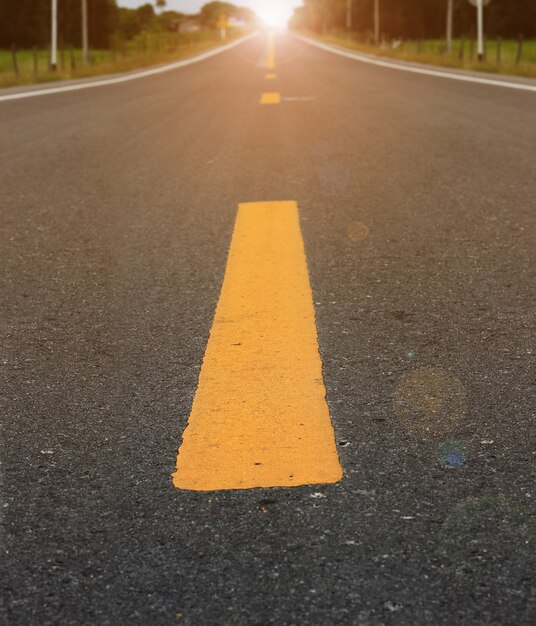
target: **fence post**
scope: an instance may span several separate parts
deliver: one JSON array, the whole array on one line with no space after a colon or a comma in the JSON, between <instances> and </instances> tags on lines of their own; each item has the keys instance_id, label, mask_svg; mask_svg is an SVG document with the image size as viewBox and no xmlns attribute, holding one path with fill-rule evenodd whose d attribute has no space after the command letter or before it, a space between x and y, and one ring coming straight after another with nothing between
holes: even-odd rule
<instances>
[{"instance_id":1,"label":"fence post","mask_svg":"<svg viewBox=\"0 0 536 626\"><path fill-rule=\"evenodd\" d=\"M497 66L500 66L501 62L501 36L497 37L496 46L496 62Z\"/></svg>"},{"instance_id":2,"label":"fence post","mask_svg":"<svg viewBox=\"0 0 536 626\"><path fill-rule=\"evenodd\" d=\"M519 65L521 61L522 56L523 40L523 36L521 33L518 38L518 42L516 56L516 65Z\"/></svg>"},{"instance_id":3,"label":"fence post","mask_svg":"<svg viewBox=\"0 0 536 626\"><path fill-rule=\"evenodd\" d=\"M11 48L12 54L13 69L15 74L18 76L19 74L19 68L17 54L17 49L15 44L12 44Z\"/></svg>"},{"instance_id":4,"label":"fence post","mask_svg":"<svg viewBox=\"0 0 536 626\"><path fill-rule=\"evenodd\" d=\"M33 67L34 75L37 76L38 74L38 50L36 46L34 46L33 49Z\"/></svg>"},{"instance_id":5,"label":"fence post","mask_svg":"<svg viewBox=\"0 0 536 626\"><path fill-rule=\"evenodd\" d=\"M75 70L76 68L76 62L74 50L73 46L71 44L70 49L70 58L71 70Z\"/></svg>"},{"instance_id":6,"label":"fence post","mask_svg":"<svg viewBox=\"0 0 536 626\"><path fill-rule=\"evenodd\" d=\"M470 61L473 61L474 51L474 41L472 35L471 36L470 40L469 53L469 57Z\"/></svg>"}]
</instances>

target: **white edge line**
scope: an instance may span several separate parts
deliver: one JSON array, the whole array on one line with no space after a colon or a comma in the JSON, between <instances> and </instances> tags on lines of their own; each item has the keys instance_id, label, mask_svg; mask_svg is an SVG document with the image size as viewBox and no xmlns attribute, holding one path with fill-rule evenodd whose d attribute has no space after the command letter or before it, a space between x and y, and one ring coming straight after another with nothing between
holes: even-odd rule
<instances>
[{"instance_id":1,"label":"white edge line","mask_svg":"<svg viewBox=\"0 0 536 626\"><path fill-rule=\"evenodd\" d=\"M229 50L243 43L259 33L254 32L224 46L218 47L193 57L158 67L117 77L73 85L66 85L48 89L44 89L0 96L0 102L16 100L75 91L123 83L147 77L164 73L199 62Z\"/></svg>"},{"instance_id":2,"label":"white edge line","mask_svg":"<svg viewBox=\"0 0 536 626\"><path fill-rule=\"evenodd\" d=\"M377 59L373 59L355 52L346 52L338 48L295 34L293 34L294 37L310 45L317 47L335 54L366 63L407 72L461 81L495 86L532 92L536 92L536 86L519 83L496 80L462 75L444 71L437 71L430 69L420 68L403 65L393 62L384 61Z\"/></svg>"}]
</instances>

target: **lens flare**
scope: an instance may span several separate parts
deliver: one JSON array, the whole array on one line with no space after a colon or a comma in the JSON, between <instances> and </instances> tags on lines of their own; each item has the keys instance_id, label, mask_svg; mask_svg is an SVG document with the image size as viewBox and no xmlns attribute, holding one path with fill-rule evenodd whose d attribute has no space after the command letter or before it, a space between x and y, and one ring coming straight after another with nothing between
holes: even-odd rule
<instances>
[{"instance_id":1,"label":"lens flare","mask_svg":"<svg viewBox=\"0 0 536 626\"><path fill-rule=\"evenodd\" d=\"M356 221L349 224L346 230L348 236L351 240L356 242L363 241L367 238L370 232L368 226L361 222Z\"/></svg>"},{"instance_id":2,"label":"lens flare","mask_svg":"<svg viewBox=\"0 0 536 626\"><path fill-rule=\"evenodd\" d=\"M467 458L468 453L467 446L460 442L452 440L450 440L440 444L438 450L438 460L441 466L445 469L459 469L463 467Z\"/></svg>"},{"instance_id":3,"label":"lens flare","mask_svg":"<svg viewBox=\"0 0 536 626\"><path fill-rule=\"evenodd\" d=\"M468 405L467 393L461 381L451 373L441 368L433 367L425 367L412 371L403 378L395 390L393 398L393 409L401 423L409 430L419 435L433 437L444 435L452 431L465 416L467 411Z\"/></svg>"}]
</instances>

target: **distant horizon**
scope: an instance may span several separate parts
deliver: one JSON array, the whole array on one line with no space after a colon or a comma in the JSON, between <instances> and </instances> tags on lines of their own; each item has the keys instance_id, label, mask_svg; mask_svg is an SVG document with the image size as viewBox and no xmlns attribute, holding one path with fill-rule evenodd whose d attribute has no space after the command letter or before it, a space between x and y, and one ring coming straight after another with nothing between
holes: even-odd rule
<instances>
[{"instance_id":1,"label":"distant horizon","mask_svg":"<svg viewBox=\"0 0 536 626\"><path fill-rule=\"evenodd\" d=\"M167 0L167 9L174 10L185 13L197 13L206 2L203 0ZM150 0L117 0L118 6L132 8L136 8L145 4L151 4L154 6L154 1Z\"/></svg>"},{"instance_id":2,"label":"distant horizon","mask_svg":"<svg viewBox=\"0 0 536 626\"><path fill-rule=\"evenodd\" d=\"M280 25L291 17L295 8L302 5L302 0L237 0L232 3L238 6L250 8L256 12L259 16L270 22L276 23ZM171 10L175 10L182 13L198 13L204 4L210 0L167 0L167 9ZM155 5L149 0L118 0L118 5L124 7L135 8L148 3Z\"/></svg>"}]
</instances>

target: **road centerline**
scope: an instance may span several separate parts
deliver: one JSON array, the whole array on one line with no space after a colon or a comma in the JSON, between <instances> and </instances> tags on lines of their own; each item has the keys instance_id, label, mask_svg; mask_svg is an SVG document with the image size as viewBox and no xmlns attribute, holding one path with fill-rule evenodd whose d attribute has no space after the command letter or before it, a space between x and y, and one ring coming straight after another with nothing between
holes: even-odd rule
<instances>
[{"instance_id":1,"label":"road centerline","mask_svg":"<svg viewBox=\"0 0 536 626\"><path fill-rule=\"evenodd\" d=\"M338 482L342 475L324 387L312 296L296 202L261 202L240 204L221 293L207 347L189 420L178 455L173 482L177 488L199 491L292 486Z\"/></svg>"},{"instance_id":2,"label":"road centerline","mask_svg":"<svg viewBox=\"0 0 536 626\"><path fill-rule=\"evenodd\" d=\"M272 105L281 103L281 97L280 93L276 92L266 92L261 95L260 104L263 105Z\"/></svg>"}]
</instances>

